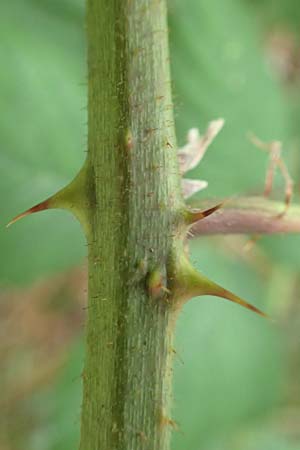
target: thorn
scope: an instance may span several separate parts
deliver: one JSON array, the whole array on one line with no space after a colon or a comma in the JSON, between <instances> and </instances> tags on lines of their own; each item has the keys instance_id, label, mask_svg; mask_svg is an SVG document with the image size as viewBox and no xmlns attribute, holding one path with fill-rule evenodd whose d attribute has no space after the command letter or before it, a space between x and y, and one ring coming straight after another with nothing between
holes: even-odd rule
<instances>
[{"instance_id":1,"label":"thorn","mask_svg":"<svg viewBox=\"0 0 300 450\"><path fill-rule=\"evenodd\" d=\"M73 213L80 222L84 229L88 230L88 222L86 219L85 213L87 205L86 206L88 200L86 196L86 184L87 162L85 162L82 168L72 181L66 186L45 200L13 218L5 227L10 227L14 223L30 214L48 209L65 209Z\"/></svg>"},{"instance_id":2,"label":"thorn","mask_svg":"<svg viewBox=\"0 0 300 450\"><path fill-rule=\"evenodd\" d=\"M21 213L14 217L6 226L7 229L9 227L21 219L31 214L45 210L49 209L51 207L49 199L46 200L30 208L24 212Z\"/></svg>"},{"instance_id":3,"label":"thorn","mask_svg":"<svg viewBox=\"0 0 300 450\"><path fill-rule=\"evenodd\" d=\"M210 280L195 269L185 255L182 253L180 256L177 254L175 266L173 269L173 289L171 288L175 301L177 300L177 306L181 306L190 299L198 296L209 295L219 297L240 305L254 312L263 317L267 318L268 316L259 309L231 292Z\"/></svg>"},{"instance_id":4,"label":"thorn","mask_svg":"<svg viewBox=\"0 0 300 450\"><path fill-rule=\"evenodd\" d=\"M194 275L196 278L198 286L197 290L194 295L210 295L228 300L256 313L261 316L265 318L270 318L264 312L259 309L228 290L224 288L210 280L194 269Z\"/></svg>"},{"instance_id":5,"label":"thorn","mask_svg":"<svg viewBox=\"0 0 300 450\"><path fill-rule=\"evenodd\" d=\"M265 318L269 318L270 317L258 308L244 300L239 297L231 292L221 287L216 284L213 284L213 288L211 292L207 293L210 295L217 296L217 297L225 299L242 306L247 309L252 311Z\"/></svg>"},{"instance_id":6,"label":"thorn","mask_svg":"<svg viewBox=\"0 0 300 450\"><path fill-rule=\"evenodd\" d=\"M209 216L224 206L225 202L222 202L208 209L204 210L199 210L195 209L191 210L188 210L186 214L186 223L189 224L193 224L198 221L204 219L204 218Z\"/></svg>"}]
</instances>

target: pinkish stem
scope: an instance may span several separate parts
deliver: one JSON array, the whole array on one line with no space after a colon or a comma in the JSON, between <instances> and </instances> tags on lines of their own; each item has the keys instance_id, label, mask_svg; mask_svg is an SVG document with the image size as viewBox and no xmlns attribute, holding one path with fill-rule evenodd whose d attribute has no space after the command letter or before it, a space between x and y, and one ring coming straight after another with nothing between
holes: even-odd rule
<instances>
[{"instance_id":1,"label":"pinkish stem","mask_svg":"<svg viewBox=\"0 0 300 450\"><path fill-rule=\"evenodd\" d=\"M224 206L213 214L195 223L191 230L191 234L195 236L204 235L229 234L248 234L252 235L290 233L296 233L300 232L300 205L293 205L289 207L286 213L281 215L285 208L284 203L280 202L272 201L262 197L242 197L225 202ZM216 200L215 203L220 203L220 200ZM194 204L192 206L200 206Z\"/></svg>"}]
</instances>

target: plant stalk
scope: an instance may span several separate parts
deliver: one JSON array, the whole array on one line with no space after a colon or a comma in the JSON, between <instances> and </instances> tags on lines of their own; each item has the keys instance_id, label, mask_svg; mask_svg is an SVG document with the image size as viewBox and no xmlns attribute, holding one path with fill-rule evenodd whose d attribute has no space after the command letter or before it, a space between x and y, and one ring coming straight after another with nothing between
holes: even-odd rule
<instances>
[{"instance_id":1,"label":"plant stalk","mask_svg":"<svg viewBox=\"0 0 300 450\"><path fill-rule=\"evenodd\" d=\"M208 235L227 234L241 234L260 235L269 234L300 233L300 208L298 204L293 204L287 209L285 203L269 200L263 197L241 197L239 198L234 198L224 203L223 207L213 214L202 220L195 223L190 233L192 237ZM206 203L200 205L193 202L193 206L201 207L203 208L208 207ZM220 199L213 201L220 204Z\"/></svg>"},{"instance_id":2,"label":"plant stalk","mask_svg":"<svg viewBox=\"0 0 300 450\"><path fill-rule=\"evenodd\" d=\"M166 0L87 0L88 74L88 115L87 200L89 280L86 357L83 379L83 396L80 450L168 450L170 442L170 409L174 313L164 296L155 295L156 291L148 286L152 273L159 273L162 281L166 275L167 260L182 219L182 202L176 150L169 64Z\"/></svg>"}]
</instances>

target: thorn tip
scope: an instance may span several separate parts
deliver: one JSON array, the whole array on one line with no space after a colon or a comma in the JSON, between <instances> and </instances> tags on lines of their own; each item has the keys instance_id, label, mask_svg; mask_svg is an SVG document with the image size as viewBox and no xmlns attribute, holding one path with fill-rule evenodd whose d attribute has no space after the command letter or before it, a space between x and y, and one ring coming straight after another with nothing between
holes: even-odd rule
<instances>
[{"instance_id":1,"label":"thorn tip","mask_svg":"<svg viewBox=\"0 0 300 450\"><path fill-rule=\"evenodd\" d=\"M38 204L19 214L12 219L6 226L6 228L8 228L15 223L21 219L31 214L48 209L49 207L49 201L48 199Z\"/></svg>"},{"instance_id":2,"label":"thorn tip","mask_svg":"<svg viewBox=\"0 0 300 450\"><path fill-rule=\"evenodd\" d=\"M212 207L205 210L189 210L187 213L187 223L190 224L194 224L194 223L207 217L214 213L221 208L222 208L225 202L222 202Z\"/></svg>"},{"instance_id":3,"label":"thorn tip","mask_svg":"<svg viewBox=\"0 0 300 450\"><path fill-rule=\"evenodd\" d=\"M226 299L232 302L240 305L247 309L252 311L261 316L265 318L269 318L269 316L258 308L244 300L237 296L231 292L225 289L221 288L217 288L215 293L211 294L221 298Z\"/></svg>"}]
</instances>

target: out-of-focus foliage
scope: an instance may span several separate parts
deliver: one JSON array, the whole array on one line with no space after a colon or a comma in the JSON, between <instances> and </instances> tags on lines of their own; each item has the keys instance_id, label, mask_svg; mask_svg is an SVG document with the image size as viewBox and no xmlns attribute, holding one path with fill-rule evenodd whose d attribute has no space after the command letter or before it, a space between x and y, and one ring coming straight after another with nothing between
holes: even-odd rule
<instances>
[{"instance_id":1,"label":"out-of-focus foliage","mask_svg":"<svg viewBox=\"0 0 300 450\"><path fill-rule=\"evenodd\" d=\"M221 6L218 0L189 1L171 3L171 30L172 64L177 106L177 127L179 139L183 143L185 131L192 126L200 126L204 130L206 123L213 118L224 117L226 121L225 127L209 150L202 163L192 174L196 178L206 178L209 183L207 192L201 192L199 196L225 196L248 192L262 193L267 155L255 148L245 137L250 130L264 140L283 140L285 149L289 150L288 159L295 161L300 148L294 144L300 139L293 127L293 107L286 92L268 60L263 47L264 31L253 9L245 1L227 0ZM233 306L211 299L201 299L188 306L180 320L177 341L185 365L178 365L175 378L177 397L176 414L183 432L174 438L174 449L243 448L264 449L264 440L272 448L278 440L279 431L271 429L263 439L254 439L230 438L231 433L239 437L242 430L256 421L256 427L260 429L264 417L282 401L286 377L285 359L287 351L284 334ZM274 237L259 243L261 254L248 258L243 252L243 241L216 239L211 243L201 240L192 246L194 257L200 270L247 298L251 298L272 314L283 311L290 301L299 259L299 239ZM231 250L224 242L237 245L238 258L233 260ZM284 263L290 265L287 277L280 269ZM293 174L296 179L297 166L293 165ZM289 441L283 435L281 441ZM289 264L291 256L294 265Z\"/></svg>"},{"instance_id":2,"label":"out-of-focus foliage","mask_svg":"<svg viewBox=\"0 0 300 450\"><path fill-rule=\"evenodd\" d=\"M262 52L259 46L259 28L241 1L227 0L220 11L220 3L216 0L207 1L189 0L182 2L178 0L171 8L171 22L172 65L177 105L177 123L180 142L184 141L187 130L193 126L201 127L204 131L206 125L211 118L223 117L226 125L193 175L198 178L201 172L209 182L209 195L233 195L252 191L261 192L263 184L266 158L264 153L254 148L245 135L251 131L267 141L275 138L286 142L289 131L288 112L286 100L262 57Z\"/></svg>"},{"instance_id":3,"label":"out-of-focus foliage","mask_svg":"<svg viewBox=\"0 0 300 450\"><path fill-rule=\"evenodd\" d=\"M84 159L86 129L84 125L86 100L85 77L83 6L83 1L12 0L1 5L0 24L0 43L5 64L0 74L0 90L2 111L0 125L0 195L2 202L0 241L2 259L0 281L4 283L23 282L31 281L42 275L67 268L71 264L80 261L84 253L82 235L76 222L66 213L51 212L32 217L6 231L3 226L16 214L49 196L62 187L76 174Z\"/></svg>"},{"instance_id":4,"label":"out-of-focus foliage","mask_svg":"<svg viewBox=\"0 0 300 450\"><path fill-rule=\"evenodd\" d=\"M278 27L286 27L291 29L299 33L300 11L299 4L298 0L287 0L283 1L273 0L247 0L249 6L256 8L259 15L259 20L262 20L264 26L268 27L273 26ZM299 39L299 36L296 37Z\"/></svg>"},{"instance_id":5,"label":"out-of-focus foliage","mask_svg":"<svg viewBox=\"0 0 300 450\"><path fill-rule=\"evenodd\" d=\"M198 268L215 280L266 310L279 321L274 325L232 304L208 297L195 300L185 307L178 324L176 351L174 417L179 423L179 432L174 433L173 448L195 450L300 450L300 435L292 424L300 422L299 362L299 309L296 305L299 300L299 240L294 237L261 239L249 254L243 251L245 238L218 238L198 240L192 244L192 258ZM279 139L283 141L287 159L297 182L300 137L296 125L300 107L298 74L293 72L292 82L278 71L275 63L279 50L272 39L277 29L284 27L299 41L295 30L300 23L300 4L295 1L279 1L215 0L170 0L170 29L172 69L178 140L183 145L187 129L198 126L203 132L208 121L218 117L226 118L226 126L211 147L200 166L190 176L209 180L208 190L199 193L199 198L263 192L266 155L247 141L246 133L251 130L264 140ZM85 88L81 85L85 78L83 0L14 0L1 7L0 27L1 47L7 49L5 70L0 75L0 89L4 114L0 126L2 140L0 190L4 206L3 219L7 220L13 215L49 195L73 177L84 159L85 141ZM47 275L82 260L84 242L78 227L70 217L61 213L48 212L27 219L7 232L0 231L2 254L1 273L3 282L23 282ZM68 341L66 366L53 385L34 397L34 407L44 411L38 427L24 428L24 437L33 450L73 450L78 438L80 407L80 375L82 363L82 343L74 338L74 344ZM9 450L23 450L21 443L11 441ZM277 178L278 189L274 194L283 197L283 187Z\"/></svg>"},{"instance_id":6,"label":"out-of-focus foliage","mask_svg":"<svg viewBox=\"0 0 300 450\"><path fill-rule=\"evenodd\" d=\"M1 416L0 425L0 449L31 449L56 448L64 442L67 448L75 448L79 430L78 424L80 413L80 379L82 363L82 354L79 346L73 351L74 342L81 333L84 321L84 312L82 308L86 305L86 273L82 270L77 269L22 290L14 289L0 294L0 328L1 332L0 347L1 366L0 383L2 390L0 401Z\"/></svg>"}]
</instances>

